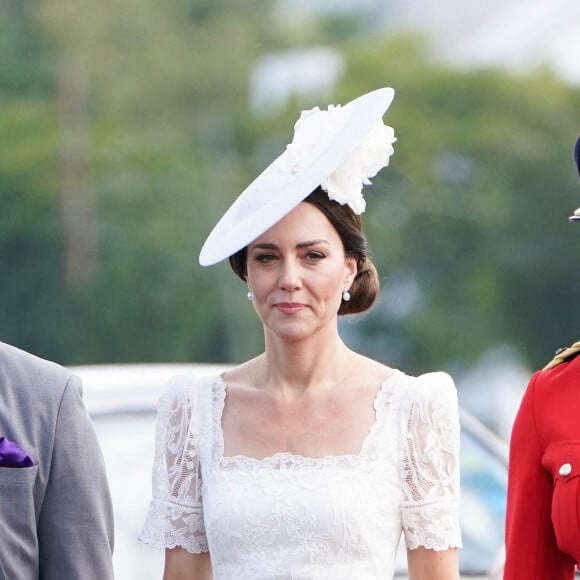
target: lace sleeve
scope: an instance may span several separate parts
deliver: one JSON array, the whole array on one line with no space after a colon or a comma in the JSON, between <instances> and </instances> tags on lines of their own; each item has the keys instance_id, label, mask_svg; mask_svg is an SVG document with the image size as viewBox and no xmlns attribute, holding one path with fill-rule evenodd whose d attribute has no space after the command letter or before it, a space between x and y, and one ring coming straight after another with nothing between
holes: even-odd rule
<instances>
[{"instance_id":1,"label":"lace sleeve","mask_svg":"<svg viewBox=\"0 0 580 580\"><path fill-rule=\"evenodd\" d=\"M421 546L429 549L440 550L462 546L459 522L459 421L456 389L450 376L441 372L427 374L417 378L408 404L403 406L402 427L402 456L401 460L403 496L402 518L407 549L415 549Z\"/></svg>"},{"instance_id":2,"label":"lace sleeve","mask_svg":"<svg viewBox=\"0 0 580 580\"><path fill-rule=\"evenodd\" d=\"M152 483L152 498L144 526L139 539L157 548L173 548L179 545L191 553L199 553L208 551L203 518L203 507L201 497L201 475L197 452L197 447L199 434L198 392L191 378L183 377L173 378L160 398L158 405L158 417Z\"/></svg>"}]
</instances>

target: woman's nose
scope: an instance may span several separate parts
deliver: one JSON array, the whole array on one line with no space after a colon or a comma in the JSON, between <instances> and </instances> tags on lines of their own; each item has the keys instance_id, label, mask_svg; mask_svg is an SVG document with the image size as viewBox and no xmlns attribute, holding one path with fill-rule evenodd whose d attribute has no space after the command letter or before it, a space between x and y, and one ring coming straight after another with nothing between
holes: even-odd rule
<instances>
[{"instance_id":1,"label":"woman's nose","mask_svg":"<svg viewBox=\"0 0 580 580\"><path fill-rule=\"evenodd\" d=\"M290 292L299 288L301 284L301 280L299 268L292 260L286 260L282 265L279 282L280 289Z\"/></svg>"}]
</instances>

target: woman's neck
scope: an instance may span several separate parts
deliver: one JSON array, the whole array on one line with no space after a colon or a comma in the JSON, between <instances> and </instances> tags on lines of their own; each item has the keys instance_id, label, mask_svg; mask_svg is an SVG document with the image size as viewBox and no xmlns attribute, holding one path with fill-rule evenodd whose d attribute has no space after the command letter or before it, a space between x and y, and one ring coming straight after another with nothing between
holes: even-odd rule
<instances>
[{"instance_id":1,"label":"woman's neck","mask_svg":"<svg viewBox=\"0 0 580 580\"><path fill-rule=\"evenodd\" d=\"M332 388L342 381L347 373L347 369L352 368L353 360L357 355L347 348L338 334L334 333L329 336L313 338L307 341L287 342L275 337L266 337L266 346L264 354L257 361L259 365L260 382L264 388L281 397L288 398L298 398L308 390L314 388Z\"/></svg>"}]
</instances>

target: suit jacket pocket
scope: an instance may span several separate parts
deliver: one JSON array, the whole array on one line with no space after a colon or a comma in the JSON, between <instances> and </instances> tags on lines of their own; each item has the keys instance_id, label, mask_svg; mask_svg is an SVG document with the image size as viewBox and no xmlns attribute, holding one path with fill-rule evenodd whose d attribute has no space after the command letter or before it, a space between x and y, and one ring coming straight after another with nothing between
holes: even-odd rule
<instances>
[{"instance_id":1,"label":"suit jacket pocket","mask_svg":"<svg viewBox=\"0 0 580 580\"><path fill-rule=\"evenodd\" d=\"M543 456L542 463L552 476L554 483L551 511L551 516L558 547L561 551L570 555L578 562L580 562L580 440L562 442L549 446Z\"/></svg>"},{"instance_id":2,"label":"suit jacket pocket","mask_svg":"<svg viewBox=\"0 0 580 580\"><path fill-rule=\"evenodd\" d=\"M3 575L8 579L30 577L37 574L38 564L38 543L36 529L36 518L34 500L35 483L38 473L39 465L23 468L0 468L0 579Z\"/></svg>"},{"instance_id":3,"label":"suit jacket pocket","mask_svg":"<svg viewBox=\"0 0 580 580\"><path fill-rule=\"evenodd\" d=\"M22 468L14 467L0 467L0 486L9 485L19 485L32 486L36 478L38 470L38 465L34 465L34 466Z\"/></svg>"}]
</instances>

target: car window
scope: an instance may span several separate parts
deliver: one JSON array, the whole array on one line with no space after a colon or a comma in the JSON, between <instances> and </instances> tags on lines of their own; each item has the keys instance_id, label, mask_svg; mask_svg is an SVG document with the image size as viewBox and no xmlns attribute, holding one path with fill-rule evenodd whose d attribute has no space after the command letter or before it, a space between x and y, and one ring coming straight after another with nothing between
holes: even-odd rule
<instances>
[{"instance_id":1,"label":"car window","mask_svg":"<svg viewBox=\"0 0 580 580\"><path fill-rule=\"evenodd\" d=\"M497 553L503 545L505 522L507 479L507 469L505 463L472 434L462 429L461 442L461 526L464 546L460 553L460 566L463 574L488 571Z\"/></svg>"}]
</instances>

